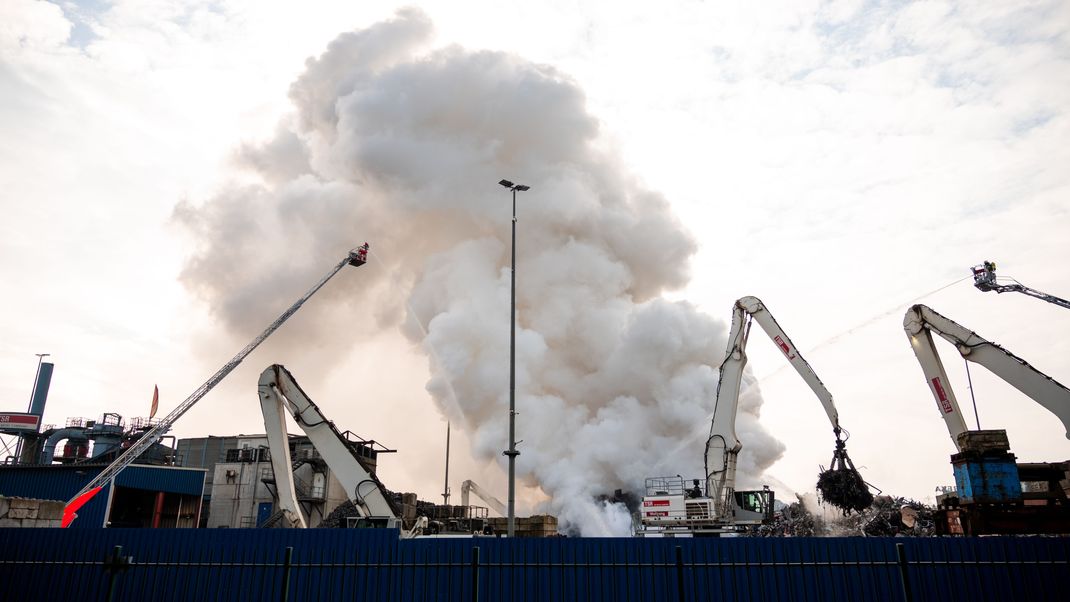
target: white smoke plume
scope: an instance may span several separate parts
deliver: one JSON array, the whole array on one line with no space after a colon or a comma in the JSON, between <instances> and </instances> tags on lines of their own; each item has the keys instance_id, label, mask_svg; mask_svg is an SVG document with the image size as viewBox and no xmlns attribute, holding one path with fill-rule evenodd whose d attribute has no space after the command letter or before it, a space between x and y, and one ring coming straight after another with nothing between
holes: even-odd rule
<instances>
[{"instance_id":1,"label":"white smoke plume","mask_svg":"<svg viewBox=\"0 0 1070 602\"><path fill-rule=\"evenodd\" d=\"M508 421L509 193L495 183L505 176L533 187L519 196L517 378L519 477L542 488L562 522L585 535L627 534L631 522L623 506L594 501L594 495L622 488L640 493L645 476L702 476L702 444L707 433L726 335L723 322L699 313L688 303L665 301L660 294L684 286L696 244L660 195L641 187L599 137L599 123L586 111L584 93L564 74L505 53L430 47L432 25L422 12L405 9L388 21L337 37L322 56L311 60L289 92L296 110L268 143L241 148L245 166L259 176L259 183L226 190L199 206L181 203L175 215L198 239L198 249L183 273L185 284L218 310L218 317L235 333L252 334L314 274L366 237L383 268L361 276L359 285L338 286L300 314L302 336L286 342L329 358L344 352L362 334L397 328L428 352L433 376L426 387L448 419L468 431L477 457L504 461ZM757 423L760 396L753 386L740 411L741 477L756 476L777 459L783 447ZM321 324L353 323L353 329L343 333ZM357 308L371 308L373 319L361 323ZM280 273L302 281L279 282Z\"/></svg>"}]
</instances>

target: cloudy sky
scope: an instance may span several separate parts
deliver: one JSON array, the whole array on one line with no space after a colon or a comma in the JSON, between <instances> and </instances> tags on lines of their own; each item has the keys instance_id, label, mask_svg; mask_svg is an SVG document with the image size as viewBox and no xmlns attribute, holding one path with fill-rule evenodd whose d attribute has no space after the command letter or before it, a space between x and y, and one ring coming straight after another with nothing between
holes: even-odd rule
<instances>
[{"instance_id":1,"label":"cloudy sky","mask_svg":"<svg viewBox=\"0 0 1070 602\"><path fill-rule=\"evenodd\" d=\"M509 197L494 182L503 177L530 184L519 209L531 213L528 289L519 270L525 348L560 351L547 305L557 295L588 295L587 283L624 266L620 286L593 303L611 314L603 377L622 356L677 384L694 373L697 385L661 390L648 379L635 382L638 407L648 398L695 434L690 440L670 424L649 441L644 431L575 430L570 436L590 438L590 471L618 483L635 475L601 465L683 453L699 466L707 427L699 401L665 410L667 401L700 397L710 375L690 372L696 353L716 368L732 301L747 294L762 298L834 394L854 460L869 481L887 492L923 499L953 480L947 458L954 451L900 325L907 304L920 301L1011 350L1058 380L1070 381L1070 312L1021 295L980 293L964 278L981 259L997 260L1000 273L1056 295L1070 297L1070 150L1070 8L1059 2L833 2L637 4L556 2L303 3L300 8L255 2L11 2L0 5L0 274L7 285L0 314L0 399L5 410L22 411L28 400L38 353L51 353L56 369L45 423L110 411L145 416L154 383L161 387L161 414L173 408L331 266L349 244L370 241L380 260L341 275L305 310L175 426L179 437L260 432L253 383L265 365L283 362L337 423L401 450L381 464L384 482L430 499L441 491L441 448L447 415L467 428L454 436L453 491L468 477L504 495L503 465L489 453L502 421L485 417L502 398L451 400L450 375L461 375L451 335L477 316L489 321L496 308L454 306L444 281L487 285L483 300L499 299ZM784 452L765 473L786 488L808 492L833 448L821 407L769 341L756 335L748 350L763 402L753 436L779 439ZM1025 461L1066 460L1070 446L1054 416L978 366L971 371L982 428L1007 428L1014 452ZM702 339L663 364L626 347L646 317L669 320ZM570 401L569 363L522 351L529 364L517 395ZM526 467L522 506L575 490L556 481L556 459L539 454L553 439L528 431L529 455L552 468ZM950 346L940 348L971 425L965 367ZM607 250L607 272L576 261L571 244ZM598 454L600 437L635 441L633 458ZM575 419L634 413L618 398ZM573 267L576 287L554 276L554 249ZM577 229L564 237L556 216L567 210ZM453 125L489 111L495 118L467 128ZM507 322L486 335L504 342Z\"/></svg>"}]
</instances>

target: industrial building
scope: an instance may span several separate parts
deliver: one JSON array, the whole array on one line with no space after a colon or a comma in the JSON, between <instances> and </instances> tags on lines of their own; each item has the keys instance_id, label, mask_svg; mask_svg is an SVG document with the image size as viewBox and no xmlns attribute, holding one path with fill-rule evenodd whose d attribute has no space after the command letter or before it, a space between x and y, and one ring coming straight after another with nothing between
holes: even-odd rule
<instances>
[{"instance_id":1,"label":"industrial building","mask_svg":"<svg viewBox=\"0 0 1070 602\"><path fill-rule=\"evenodd\" d=\"M185 467L206 469L208 476L204 491L204 508L200 526L210 528L244 528L264 526L276 512L277 493L267 436L263 434L229 436L213 436L178 440L177 455L179 463ZM302 511L310 527L320 526L332 511L349 499L347 492L324 461L307 436L289 436L289 444L296 492ZM376 469L378 454L394 452L374 441L366 440L346 430L345 435L350 447L373 473Z\"/></svg>"}]
</instances>

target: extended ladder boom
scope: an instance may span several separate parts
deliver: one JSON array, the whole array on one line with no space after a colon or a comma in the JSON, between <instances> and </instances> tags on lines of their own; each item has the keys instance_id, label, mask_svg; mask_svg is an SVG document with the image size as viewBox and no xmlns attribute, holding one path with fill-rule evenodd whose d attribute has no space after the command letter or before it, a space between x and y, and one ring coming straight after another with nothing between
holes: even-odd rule
<instances>
[{"instance_id":1,"label":"extended ladder boom","mask_svg":"<svg viewBox=\"0 0 1070 602\"><path fill-rule=\"evenodd\" d=\"M735 302L726 356L721 365L710 437L707 442L705 458L707 485L707 494L716 501L718 514L724 518L731 510L737 457L742 445L734 432L742 377L747 360L745 351L752 317L759 324L817 396L827 414L838 439L841 431L836 408L831 394L761 301L748 295Z\"/></svg>"},{"instance_id":2,"label":"extended ladder boom","mask_svg":"<svg viewBox=\"0 0 1070 602\"><path fill-rule=\"evenodd\" d=\"M1070 439L1070 390L1009 351L991 342L924 305L913 305L905 314L904 327L941 415L957 448L957 436L968 429L930 334L934 333L953 344L966 360L980 364L1056 415L1063 424Z\"/></svg>"},{"instance_id":3,"label":"extended ladder boom","mask_svg":"<svg viewBox=\"0 0 1070 602\"><path fill-rule=\"evenodd\" d=\"M146 450L158 441L171 428L174 423L239 365L250 353L273 333L287 320L310 298L346 265L360 266L366 262L368 247L366 242L364 245L352 250L318 282L236 355L191 394L185 400L129 447L76 494L68 503L68 512L64 519L64 527L75 517L69 513L86 502L91 491L100 489L140 456Z\"/></svg>"},{"instance_id":4,"label":"extended ladder boom","mask_svg":"<svg viewBox=\"0 0 1070 602\"><path fill-rule=\"evenodd\" d=\"M1048 302L1066 308L1070 309L1070 301L1025 286L1019 283L1011 284L998 284L995 273L996 267L995 262L985 261L981 265L972 267L975 287L984 292L993 291L998 293L1011 292L1019 292Z\"/></svg>"}]
</instances>

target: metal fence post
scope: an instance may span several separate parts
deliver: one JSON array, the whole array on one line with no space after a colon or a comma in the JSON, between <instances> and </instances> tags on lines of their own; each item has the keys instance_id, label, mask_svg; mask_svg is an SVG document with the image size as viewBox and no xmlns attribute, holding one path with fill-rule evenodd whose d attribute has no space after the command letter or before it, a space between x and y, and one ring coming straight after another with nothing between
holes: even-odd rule
<instances>
[{"instance_id":1,"label":"metal fence post","mask_svg":"<svg viewBox=\"0 0 1070 602\"><path fill-rule=\"evenodd\" d=\"M478 602L480 598L479 591L479 568L480 562L479 558L480 554L480 550L478 546L474 546L472 550L471 568L472 570L472 602Z\"/></svg>"},{"instance_id":2,"label":"metal fence post","mask_svg":"<svg viewBox=\"0 0 1070 602\"><path fill-rule=\"evenodd\" d=\"M122 545L115 545L111 554L107 556L104 562L104 568L108 576L108 581L107 602L113 602L118 574L129 568L132 563L132 557L122 557Z\"/></svg>"},{"instance_id":3,"label":"metal fence post","mask_svg":"<svg viewBox=\"0 0 1070 602\"><path fill-rule=\"evenodd\" d=\"M687 599L686 598L684 586L684 569L682 547L677 545L675 548L675 558L676 576L678 595L678 601L683 602Z\"/></svg>"},{"instance_id":4,"label":"metal fence post","mask_svg":"<svg viewBox=\"0 0 1070 602\"><path fill-rule=\"evenodd\" d=\"M290 583L293 549L292 545L285 548L280 601L287 602Z\"/></svg>"},{"instance_id":5,"label":"metal fence post","mask_svg":"<svg viewBox=\"0 0 1070 602\"><path fill-rule=\"evenodd\" d=\"M913 601L910 585L908 571L908 563L904 543L896 543L896 550L899 570L904 601L909 602Z\"/></svg>"}]
</instances>

